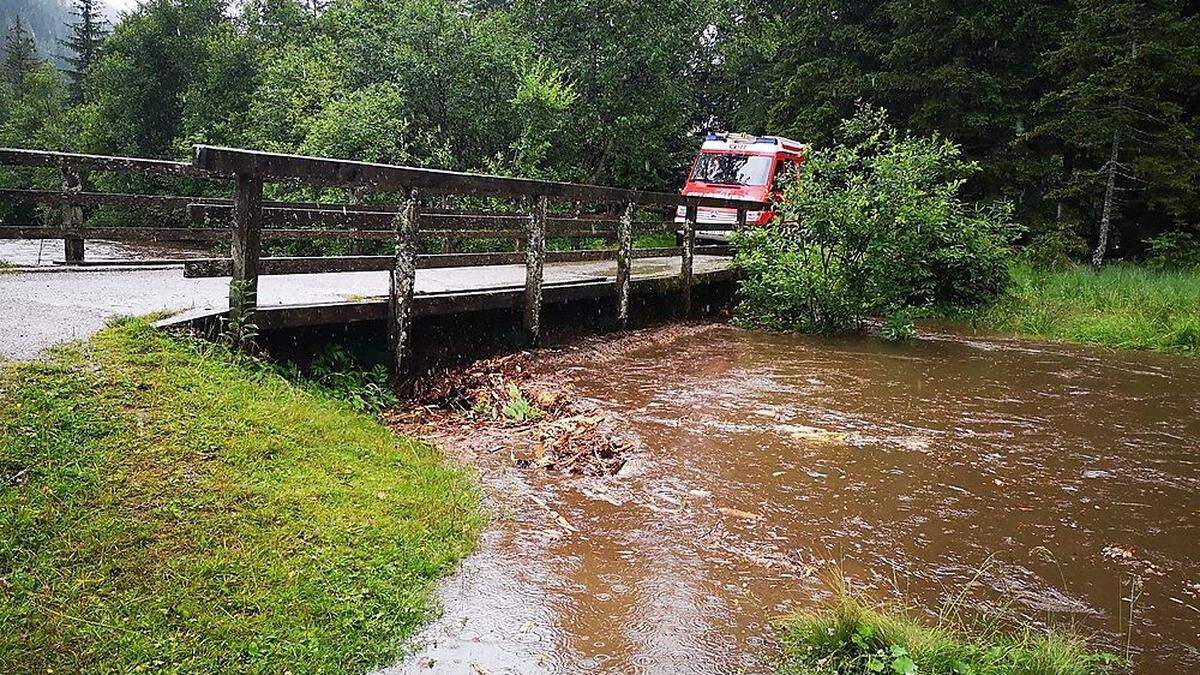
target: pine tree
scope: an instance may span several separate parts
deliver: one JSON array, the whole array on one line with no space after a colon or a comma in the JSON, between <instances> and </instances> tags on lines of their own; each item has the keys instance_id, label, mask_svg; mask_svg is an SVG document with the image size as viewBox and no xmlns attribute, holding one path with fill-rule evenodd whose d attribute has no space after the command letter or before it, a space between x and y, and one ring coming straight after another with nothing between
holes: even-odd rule
<instances>
[{"instance_id":1,"label":"pine tree","mask_svg":"<svg viewBox=\"0 0 1200 675\"><path fill-rule=\"evenodd\" d=\"M1061 193L1082 207L1084 219L1097 223L1092 266L1099 268L1108 254L1113 232L1138 235L1136 220L1168 220L1182 216L1173 194L1179 192L1178 177L1194 172L1196 161L1186 156L1195 143L1180 93L1181 85L1200 75L1200 64L1190 22L1175 2L1153 4L1137 0L1076 0L1072 3L1073 21L1059 48L1048 55L1045 68L1057 84L1041 101L1042 122L1034 133L1054 137L1062 146L1071 172ZM1117 225L1124 215L1133 222Z\"/></svg>"},{"instance_id":2,"label":"pine tree","mask_svg":"<svg viewBox=\"0 0 1200 675\"><path fill-rule=\"evenodd\" d=\"M68 25L70 35L59 43L71 53L64 58L68 66L64 70L70 82L72 97L77 101L82 99L83 81L89 69L99 58L102 46L107 34L96 0L76 0L72 14L76 20Z\"/></svg>"},{"instance_id":3,"label":"pine tree","mask_svg":"<svg viewBox=\"0 0 1200 675\"><path fill-rule=\"evenodd\" d=\"M22 19L18 16L9 27L4 46L4 57L2 67L4 80L16 87L21 86L27 76L40 62L37 56L36 48L33 38Z\"/></svg>"}]
</instances>

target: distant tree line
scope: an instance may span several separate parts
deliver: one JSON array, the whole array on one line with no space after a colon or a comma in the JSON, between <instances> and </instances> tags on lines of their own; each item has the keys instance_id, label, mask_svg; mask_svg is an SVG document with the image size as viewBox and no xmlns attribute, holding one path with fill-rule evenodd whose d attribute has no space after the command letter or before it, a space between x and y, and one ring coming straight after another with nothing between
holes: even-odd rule
<instances>
[{"instance_id":1,"label":"distant tree line","mask_svg":"<svg viewBox=\"0 0 1200 675\"><path fill-rule=\"evenodd\" d=\"M76 0L60 73L29 54L27 37L16 23L6 37L0 98L0 143L181 159L196 141L448 168L510 173L676 190L704 130L714 129L783 134L820 147L862 102L890 111L891 123L921 135L937 133L959 145L982 169L965 189L973 200L1008 199L1031 235L1086 258L1101 242L1121 255L1137 255L1149 240L1164 233L1193 232L1200 217L1200 22L1197 4L1176 0L1015 0L999 3L874 0L658 0L245 0L234 11L225 0L145 0L107 32L92 0Z\"/></svg>"}]
</instances>

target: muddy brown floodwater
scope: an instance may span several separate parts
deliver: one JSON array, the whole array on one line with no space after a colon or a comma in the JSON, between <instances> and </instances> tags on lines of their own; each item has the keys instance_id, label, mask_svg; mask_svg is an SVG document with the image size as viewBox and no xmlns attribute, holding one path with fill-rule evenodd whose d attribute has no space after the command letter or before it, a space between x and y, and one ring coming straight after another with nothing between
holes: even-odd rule
<instances>
[{"instance_id":1,"label":"muddy brown floodwater","mask_svg":"<svg viewBox=\"0 0 1200 675\"><path fill-rule=\"evenodd\" d=\"M858 588L935 608L975 579L968 603L972 608L1002 607L1035 623L1073 624L1111 650L1125 650L1118 626L1122 580L1136 573L1145 583L1134 610L1132 654L1139 673L1187 673L1200 668L1200 360L939 334L902 347L869 340L828 340L712 326L682 330L610 355L584 348L554 365L585 397L628 420L644 449L625 477L579 478L491 465L482 470L499 515L478 552L441 591L445 614L420 636L416 653L388 672L761 672L771 668L771 618L816 605L829 595L820 570L840 569Z\"/></svg>"}]
</instances>

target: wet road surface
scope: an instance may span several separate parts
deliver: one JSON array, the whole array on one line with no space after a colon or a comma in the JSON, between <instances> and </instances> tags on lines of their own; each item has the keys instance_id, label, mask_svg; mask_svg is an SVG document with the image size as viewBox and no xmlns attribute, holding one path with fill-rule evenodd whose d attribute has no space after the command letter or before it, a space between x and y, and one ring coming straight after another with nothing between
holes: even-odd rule
<instances>
[{"instance_id":1,"label":"wet road surface","mask_svg":"<svg viewBox=\"0 0 1200 675\"><path fill-rule=\"evenodd\" d=\"M484 464L483 474L499 514L479 553L441 591L446 614L421 635L414 654L385 673L535 672L718 673L769 671L774 617L816 605L830 594L821 574L839 568L859 589L877 597L895 597L935 609L975 580L966 605L976 610L1008 612L1034 624L1072 624L1120 653L1121 583L1137 576L1145 586L1135 609L1132 646L1138 673L1185 673L1200 669L1200 361L1152 354L1122 353L959 336L936 336L905 347L858 339L828 340L716 327L701 328L615 356L582 349L577 360L555 366L585 397L626 418L644 445L643 469L631 478L574 478Z\"/></svg>"}]
</instances>

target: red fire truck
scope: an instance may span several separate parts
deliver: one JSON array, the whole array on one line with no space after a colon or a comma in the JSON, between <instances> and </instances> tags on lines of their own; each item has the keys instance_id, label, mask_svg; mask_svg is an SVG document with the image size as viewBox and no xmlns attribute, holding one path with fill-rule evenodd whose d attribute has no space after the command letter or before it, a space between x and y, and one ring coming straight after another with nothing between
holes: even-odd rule
<instances>
[{"instance_id":1,"label":"red fire truck","mask_svg":"<svg viewBox=\"0 0 1200 675\"><path fill-rule=\"evenodd\" d=\"M721 133L707 135L682 192L683 196L709 196L763 203L776 201L782 190L782 178L799 169L807 154L807 146L785 138L774 136L754 136L743 134ZM697 215L697 239L728 241L728 231L704 230L705 223L731 224L737 222L737 213L735 209L699 208ZM768 223L775 216L771 210L758 210L747 213L747 224L760 225ZM685 207L678 207L676 222L683 222L686 214Z\"/></svg>"}]
</instances>

